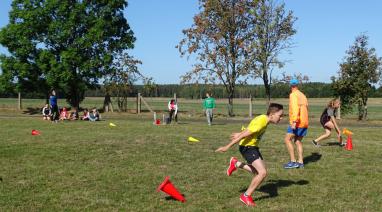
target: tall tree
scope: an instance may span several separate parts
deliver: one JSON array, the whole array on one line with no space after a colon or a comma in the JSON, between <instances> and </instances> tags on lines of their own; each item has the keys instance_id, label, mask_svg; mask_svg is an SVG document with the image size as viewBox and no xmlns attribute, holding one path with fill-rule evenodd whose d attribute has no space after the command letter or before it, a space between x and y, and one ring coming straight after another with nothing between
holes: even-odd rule
<instances>
[{"instance_id":1,"label":"tall tree","mask_svg":"<svg viewBox=\"0 0 382 212\"><path fill-rule=\"evenodd\" d=\"M103 1L59 0L13 0L9 24L0 30L0 43L8 49L10 55L1 55L0 60L3 73L0 80L9 84L15 83L20 91L33 89L37 91L46 92L51 86L64 92L69 104L78 107L84 96L85 88L97 86L98 82L105 74L110 73L114 57L124 50L132 48L135 40L133 33L123 15L123 10L127 5L126 0Z\"/></svg>"},{"instance_id":2,"label":"tall tree","mask_svg":"<svg viewBox=\"0 0 382 212\"><path fill-rule=\"evenodd\" d=\"M144 80L146 79L139 71L137 65L142 64L142 62L136 59L135 59L126 52L123 52L120 56L116 57L113 64L111 68L111 72L105 76L105 82L104 80L106 94L104 103L111 103L111 99L106 99L111 96L115 96L117 98L117 102L119 111L127 112L127 99L133 91L133 85L136 81L140 79Z\"/></svg>"},{"instance_id":3,"label":"tall tree","mask_svg":"<svg viewBox=\"0 0 382 212\"><path fill-rule=\"evenodd\" d=\"M340 64L340 70L338 73L338 77L332 77L333 83L333 88L338 96L340 96L343 104L342 108L347 109L345 112L349 112L353 104L358 105L358 120L365 120L367 117L367 103L369 94L372 88L372 85L380 81L382 66L382 58L376 56L375 49L368 47L368 36L362 34L355 38L354 44L346 51L347 55L344 59L343 63Z\"/></svg>"},{"instance_id":4,"label":"tall tree","mask_svg":"<svg viewBox=\"0 0 382 212\"><path fill-rule=\"evenodd\" d=\"M275 67L278 68L282 68L285 62L278 59L281 52L289 50L292 46L291 38L296 32L293 25L297 18L293 16L293 12L285 10L284 3L278 5L272 0L257 0L258 4L250 11L254 16L253 22L254 26L254 39L252 42L254 53L252 55L255 62L254 71L253 73L255 77L260 77L263 81L268 102L270 101L271 95L272 72Z\"/></svg>"},{"instance_id":5,"label":"tall tree","mask_svg":"<svg viewBox=\"0 0 382 212\"><path fill-rule=\"evenodd\" d=\"M251 0L240 1L236 0L199 0L201 11L194 16L194 22L191 27L182 31L186 38L182 39L177 47L181 55L196 55L196 62L193 66L193 69L182 76L182 82L196 82L201 81L204 83L222 83L227 91L228 97L228 114L233 117L233 98L236 85L241 79L245 81L248 74L253 63L250 54L256 54L251 49L251 37L254 30L253 25L254 16L249 11L259 3Z\"/></svg>"}]
</instances>

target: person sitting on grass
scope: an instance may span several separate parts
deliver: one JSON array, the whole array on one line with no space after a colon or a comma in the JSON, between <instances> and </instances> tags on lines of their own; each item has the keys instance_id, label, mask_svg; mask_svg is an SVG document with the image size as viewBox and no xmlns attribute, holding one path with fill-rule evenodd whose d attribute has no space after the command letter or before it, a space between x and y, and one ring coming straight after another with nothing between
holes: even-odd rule
<instances>
[{"instance_id":1,"label":"person sitting on grass","mask_svg":"<svg viewBox=\"0 0 382 212\"><path fill-rule=\"evenodd\" d=\"M77 107L73 107L75 108L73 110L69 112L69 116L68 119L71 120L78 120L79 119L79 115L78 112Z\"/></svg>"},{"instance_id":2,"label":"person sitting on grass","mask_svg":"<svg viewBox=\"0 0 382 212\"><path fill-rule=\"evenodd\" d=\"M83 115L81 118L81 120L85 120L88 121L89 119L89 112L87 108L85 110L84 108Z\"/></svg>"},{"instance_id":3,"label":"person sitting on grass","mask_svg":"<svg viewBox=\"0 0 382 212\"><path fill-rule=\"evenodd\" d=\"M93 108L89 115L89 121L98 121L100 120L100 116L99 113L96 108Z\"/></svg>"},{"instance_id":4,"label":"person sitting on grass","mask_svg":"<svg viewBox=\"0 0 382 212\"><path fill-rule=\"evenodd\" d=\"M248 163L239 162L237 158L231 157L228 169L227 170L227 175L229 176L238 168L243 169L255 175L245 193L241 194L240 199L242 202L248 206L255 206L251 195L259 185L260 185L267 175L266 167L261 154L259 150L259 143L261 139L264 134L269 123L277 124L282 119L283 113L283 105L275 103L271 103L268 108L266 115L260 115L254 118L250 123L246 129L241 132L231 134L231 142L224 146L218 148L215 152L226 152L230 147L239 142L239 150L243 157Z\"/></svg>"},{"instance_id":5,"label":"person sitting on grass","mask_svg":"<svg viewBox=\"0 0 382 212\"><path fill-rule=\"evenodd\" d=\"M62 111L61 111L59 120L67 120L68 118L68 112L66 108L67 107L63 107Z\"/></svg>"},{"instance_id":6,"label":"person sitting on grass","mask_svg":"<svg viewBox=\"0 0 382 212\"><path fill-rule=\"evenodd\" d=\"M340 146L343 146L344 144L342 141L341 132L339 127L336 121L337 111L340 106L340 100L338 99L334 99L329 102L327 106L324 110L320 118L320 122L325 131L325 133L320 136L312 141L313 145L317 147L321 146L319 145L320 141L329 137L330 137L332 129L335 129L337 133L338 141Z\"/></svg>"},{"instance_id":7,"label":"person sitting on grass","mask_svg":"<svg viewBox=\"0 0 382 212\"><path fill-rule=\"evenodd\" d=\"M42 110L43 120L50 120L50 118L52 114L51 115L51 110L49 104L45 104L45 105Z\"/></svg>"}]
</instances>

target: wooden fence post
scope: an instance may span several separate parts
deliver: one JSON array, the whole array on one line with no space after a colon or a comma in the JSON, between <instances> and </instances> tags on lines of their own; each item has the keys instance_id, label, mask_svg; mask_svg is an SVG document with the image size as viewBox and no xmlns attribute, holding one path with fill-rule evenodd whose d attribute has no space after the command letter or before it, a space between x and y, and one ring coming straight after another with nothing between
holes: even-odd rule
<instances>
[{"instance_id":1,"label":"wooden fence post","mask_svg":"<svg viewBox=\"0 0 382 212\"><path fill-rule=\"evenodd\" d=\"M21 110L22 108L22 103L21 96L21 92L18 92L18 110Z\"/></svg>"},{"instance_id":2,"label":"wooden fence post","mask_svg":"<svg viewBox=\"0 0 382 212\"><path fill-rule=\"evenodd\" d=\"M142 94L138 93L137 98L137 114L140 114L141 112L141 95Z\"/></svg>"},{"instance_id":3,"label":"wooden fence post","mask_svg":"<svg viewBox=\"0 0 382 212\"><path fill-rule=\"evenodd\" d=\"M249 118L252 118L253 114L252 105L252 97L250 94L249 103Z\"/></svg>"},{"instance_id":4,"label":"wooden fence post","mask_svg":"<svg viewBox=\"0 0 382 212\"><path fill-rule=\"evenodd\" d=\"M341 104L340 105L337 111L337 119L341 119ZM339 101L341 102L341 98L339 96Z\"/></svg>"}]
</instances>

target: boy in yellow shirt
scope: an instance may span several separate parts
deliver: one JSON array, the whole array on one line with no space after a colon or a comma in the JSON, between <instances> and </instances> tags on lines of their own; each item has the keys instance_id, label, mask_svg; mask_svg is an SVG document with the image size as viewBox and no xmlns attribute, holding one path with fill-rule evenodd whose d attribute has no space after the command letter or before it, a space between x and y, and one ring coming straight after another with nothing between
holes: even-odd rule
<instances>
[{"instance_id":1,"label":"boy in yellow shirt","mask_svg":"<svg viewBox=\"0 0 382 212\"><path fill-rule=\"evenodd\" d=\"M229 166L227 170L227 175L230 176L237 168L241 168L255 175L252 180L248 188L245 193L241 194L240 199L242 202L248 206L255 206L251 195L255 190L262 182L265 178L267 174L267 170L258 146L259 142L264 134L269 123L277 124L282 118L283 114L283 105L275 103L271 103L268 108L266 115L261 115L254 118L250 123L246 129L241 132L231 134L231 142L224 146L218 148L215 152L226 152L230 147L239 142L239 150L242 155L247 162L245 163L238 161L235 157L231 157Z\"/></svg>"}]
</instances>

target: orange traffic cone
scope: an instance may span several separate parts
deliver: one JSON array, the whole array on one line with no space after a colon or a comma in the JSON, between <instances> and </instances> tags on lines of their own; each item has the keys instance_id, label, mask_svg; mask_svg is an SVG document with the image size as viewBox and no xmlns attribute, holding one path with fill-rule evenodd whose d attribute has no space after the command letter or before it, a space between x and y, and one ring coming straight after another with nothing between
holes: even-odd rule
<instances>
[{"instance_id":1,"label":"orange traffic cone","mask_svg":"<svg viewBox=\"0 0 382 212\"><path fill-rule=\"evenodd\" d=\"M353 149L352 142L352 138L350 134L347 138L347 142L345 148L345 149L350 151L351 150Z\"/></svg>"},{"instance_id":2,"label":"orange traffic cone","mask_svg":"<svg viewBox=\"0 0 382 212\"><path fill-rule=\"evenodd\" d=\"M161 190L166 193L168 194L175 199L180 200L178 201L184 202L186 201L184 197L182 195L173 185L170 181L168 176L167 175L165 179L157 189L158 193Z\"/></svg>"},{"instance_id":3,"label":"orange traffic cone","mask_svg":"<svg viewBox=\"0 0 382 212\"><path fill-rule=\"evenodd\" d=\"M345 128L343 130L343 134L349 136L350 135L354 135L352 134L354 133L349 130Z\"/></svg>"},{"instance_id":4,"label":"orange traffic cone","mask_svg":"<svg viewBox=\"0 0 382 212\"><path fill-rule=\"evenodd\" d=\"M31 133L33 135L40 135L40 132L38 130L34 130L34 128Z\"/></svg>"}]
</instances>

